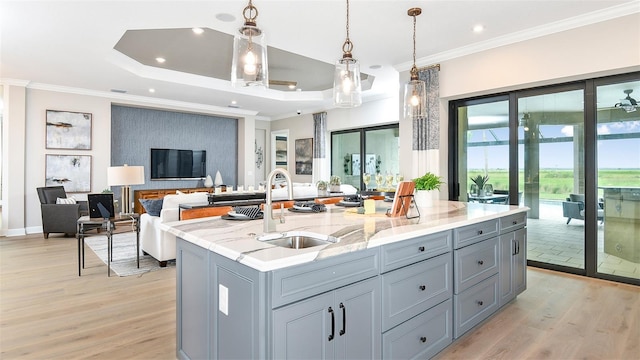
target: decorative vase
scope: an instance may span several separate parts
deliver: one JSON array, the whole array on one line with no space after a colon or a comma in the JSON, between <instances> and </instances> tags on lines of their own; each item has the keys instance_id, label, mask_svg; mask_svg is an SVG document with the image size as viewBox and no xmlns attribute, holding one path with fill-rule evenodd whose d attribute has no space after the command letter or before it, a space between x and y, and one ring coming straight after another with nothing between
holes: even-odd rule
<instances>
[{"instance_id":1,"label":"decorative vase","mask_svg":"<svg viewBox=\"0 0 640 360\"><path fill-rule=\"evenodd\" d=\"M217 171L216 174L214 183L216 186L220 186L223 185L223 181L221 175L219 171Z\"/></svg>"},{"instance_id":2,"label":"decorative vase","mask_svg":"<svg viewBox=\"0 0 640 360\"><path fill-rule=\"evenodd\" d=\"M207 175L205 180L204 182L204 186L208 188L214 187L213 186L214 184L211 176L209 175Z\"/></svg>"}]
</instances>

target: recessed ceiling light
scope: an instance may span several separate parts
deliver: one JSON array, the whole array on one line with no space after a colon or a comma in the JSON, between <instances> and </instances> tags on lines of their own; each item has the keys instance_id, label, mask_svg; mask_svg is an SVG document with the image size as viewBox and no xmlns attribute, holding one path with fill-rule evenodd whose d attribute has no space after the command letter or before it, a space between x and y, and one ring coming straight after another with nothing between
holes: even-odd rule
<instances>
[{"instance_id":1,"label":"recessed ceiling light","mask_svg":"<svg viewBox=\"0 0 640 360\"><path fill-rule=\"evenodd\" d=\"M232 105L236 105L237 103L237 101L236 100L232 100L231 103Z\"/></svg>"},{"instance_id":2,"label":"recessed ceiling light","mask_svg":"<svg viewBox=\"0 0 640 360\"><path fill-rule=\"evenodd\" d=\"M231 14L227 13L220 13L215 15L215 18L221 21L226 22L232 22L236 20L235 16Z\"/></svg>"},{"instance_id":3,"label":"recessed ceiling light","mask_svg":"<svg viewBox=\"0 0 640 360\"><path fill-rule=\"evenodd\" d=\"M166 59L162 57L156 57L155 61L156 60L159 63L165 63Z\"/></svg>"},{"instance_id":4,"label":"recessed ceiling light","mask_svg":"<svg viewBox=\"0 0 640 360\"><path fill-rule=\"evenodd\" d=\"M372 65L368 68L375 70L376 69L381 69L382 67L382 65L375 64L377 65Z\"/></svg>"},{"instance_id":5,"label":"recessed ceiling light","mask_svg":"<svg viewBox=\"0 0 640 360\"><path fill-rule=\"evenodd\" d=\"M484 26L480 24L473 26L473 30L475 33L479 33L483 31L484 30Z\"/></svg>"},{"instance_id":6,"label":"recessed ceiling light","mask_svg":"<svg viewBox=\"0 0 640 360\"><path fill-rule=\"evenodd\" d=\"M198 34L196 35L200 35L204 33L204 29L199 27L195 27L193 28L192 29L193 33Z\"/></svg>"},{"instance_id":7,"label":"recessed ceiling light","mask_svg":"<svg viewBox=\"0 0 640 360\"><path fill-rule=\"evenodd\" d=\"M150 88L149 91L151 93L155 93L155 89L154 88Z\"/></svg>"},{"instance_id":8,"label":"recessed ceiling light","mask_svg":"<svg viewBox=\"0 0 640 360\"><path fill-rule=\"evenodd\" d=\"M296 85L295 84L291 84L287 86L289 87L288 88L292 90L296 88Z\"/></svg>"}]
</instances>

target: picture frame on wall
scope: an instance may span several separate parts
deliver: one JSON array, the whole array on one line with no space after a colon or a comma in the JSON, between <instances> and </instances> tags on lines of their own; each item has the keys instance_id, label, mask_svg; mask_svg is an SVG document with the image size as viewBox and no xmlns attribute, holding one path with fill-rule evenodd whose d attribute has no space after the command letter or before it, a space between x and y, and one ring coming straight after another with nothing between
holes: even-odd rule
<instances>
[{"instance_id":1,"label":"picture frame on wall","mask_svg":"<svg viewBox=\"0 0 640 360\"><path fill-rule=\"evenodd\" d=\"M307 138L305 139L295 139L295 173L298 175L312 175L313 159L313 138Z\"/></svg>"},{"instance_id":2,"label":"picture frame on wall","mask_svg":"<svg viewBox=\"0 0 640 360\"><path fill-rule=\"evenodd\" d=\"M281 136L276 136L275 147L275 163L277 168L287 169L287 137Z\"/></svg>"},{"instance_id":3,"label":"picture frame on wall","mask_svg":"<svg viewBox=\"0 0 640 360\"><path fill-rule=\"evenodd\" d=\"M91 191L91 165L92 159L91 155L70 155L46 154L45 177L45 186L64 186L66 193L79 193Z\"/></svg>"},{"instance_id":4,"label":"picture frame on wall","mask_svg":"<svg viewBox=\"0 0 640 360\"><path fill-rule=\"evenodd\" d=\"M46 149L62 149L85 150L90 150L92 137L92 113L75 112L54 110L46 110Z\"/></svg>"}]
</instances>

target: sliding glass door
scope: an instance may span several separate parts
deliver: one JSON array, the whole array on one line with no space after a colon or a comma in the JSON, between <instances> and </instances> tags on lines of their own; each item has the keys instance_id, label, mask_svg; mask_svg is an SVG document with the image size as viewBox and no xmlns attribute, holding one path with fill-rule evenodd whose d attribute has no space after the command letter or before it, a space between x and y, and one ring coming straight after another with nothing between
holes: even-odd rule
<instances>
[{"instance_id":1,"label":"sliding glass door","mask_svg":"<svg viewBox=\"0 0 640 360\"><path fill-rule=\"evenodd\" d=\"M632 80L596 86L597 110L596 109L597 129L597 196L598 200L596 216L600 224L597 239L597 273L640 279L640 106L633 105L640 96L640 80Z\"/></svg>"},{"instance_id":2,"label":"sliding glass door","mask_svg":"<svg viewBox=\"0 0 640 360\"><path fill-rule=\"evenodd\" d=\"M585 269L585 229L584 204L585 195L584 128L584 91L580 85L520 92L518 96L518 174L520 181L519 187L524 195L524 205L530 208L528 215L528 260L570 268Z\"/></svg>"},{"instance_id":3,"label":"sliding glass door","mask_svg":"<svg viewBox=\"0 0 640 360\"><path fill-rule=\"evenodd\" d=\"M636 284L640 284L640 111L636 98L640 98L640 72L518 91L479 98L459 100L450 103L450 151L452 162L449 171L449 192L451 200L487 203L503 203L497 199L505 192L510 205L528 206L528 236L527 257L529 265ZM474 182L487 178L488 191Z\"/></svg>"},{"instance_id":4,"label":"sliding glass door","mask_svg":"<svg viewBox=\"0 0 640 360\"><path fill-rule=\"evenodd\" d=\"M389 176L397 179L399 168L399 127L396 123L392 125L340 131L331 133L331 175L340 176L342 183L354 185L359 190L374 189L380 185L376 183L376 178L385 180ZM370 176L362 176L366 173ZM367 179L367 183L362 179ZM377 173L381 176L376 177Z\"/></svg>"}]
</instances>

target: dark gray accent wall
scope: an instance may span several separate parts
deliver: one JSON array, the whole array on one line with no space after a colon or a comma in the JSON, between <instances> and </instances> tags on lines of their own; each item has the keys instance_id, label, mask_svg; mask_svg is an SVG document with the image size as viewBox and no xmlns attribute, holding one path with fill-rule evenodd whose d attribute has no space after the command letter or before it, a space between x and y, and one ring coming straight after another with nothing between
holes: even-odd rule
<instances>
[{"instance_id":1,"label":"dark gray accent wall","mask_svg":"<svg viewBox=\"0 0 640 360\"><path fill-rule=\"evenodd\" d=\"M220 171L224 184L237 186L238 128L238 120L199 114L174 112L170 111L112 105L111 112L111 166L119 166L123 164L136 165L141 165L145 167L145 184L132 186L133 189L191 188L203 186L203 180L150 180L151 171L150 166L150 148L165 148L191 150L206 150L206 172L215 178L216 171ZM120 191L119 187L113 189L117 198Z\"/></svg>"}]
</instances>

